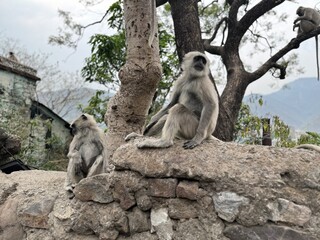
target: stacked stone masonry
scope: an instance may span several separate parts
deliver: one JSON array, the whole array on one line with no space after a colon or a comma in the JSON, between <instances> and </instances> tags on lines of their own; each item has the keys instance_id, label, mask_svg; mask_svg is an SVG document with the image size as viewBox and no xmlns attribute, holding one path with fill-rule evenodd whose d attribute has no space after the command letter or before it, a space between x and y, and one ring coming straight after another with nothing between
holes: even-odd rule
<instances>
[{"instance_id":1,"label":"stacked stone masonry","mask_svg":"<svg viewBox=\"0 0 320 240\"><path fill-rule=\"evenodd\" d=\"M0 111L0 115L12 114L12 112L18 112L25 115L27 117L29 117L29 110L32 102L35 98L36 82L40 80L36 75L36 70L16 62L0 56L0 104L1 108Z\"/></svg>"},{"instance_id":2,"label":"stacked stone masonry","mask_svg":"<svg viewBox=\"0 0 320 240\"><path fill-rule=\"evenodd\" d=\"M315 240L320 238L320 154L312 151L258 146L240 145L232 143L207 142L192 150L183 150L182 143L178 141L172 148L159 150L139 150L131 143L124 145L117 150L113 158L116 171L82 180L74 189L75 198L69 199L63 188L65 172L28 171L11 173L11 175L0 174L0 239L32 239L51 240L55 239L104 240L123 239L138 240L167 240L171 239L184 240L228 240L242 240L246 239L263 240L271 239L284 240Z\"/></svg>"}]
</instances>

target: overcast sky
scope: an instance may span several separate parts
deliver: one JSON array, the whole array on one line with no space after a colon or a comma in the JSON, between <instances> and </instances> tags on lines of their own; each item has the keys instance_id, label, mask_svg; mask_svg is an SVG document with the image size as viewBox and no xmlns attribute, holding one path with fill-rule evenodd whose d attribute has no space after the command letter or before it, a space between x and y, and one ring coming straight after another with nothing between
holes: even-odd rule
<instances>
[{"instance_id":1,"label":"overcast sky","mask_svg":"<svg viewBox=\"0 0 320 240\"><path fill-rule=\"evenodd\" d=\"M40 51L46 53L52 53L51 62L59 62L62 70L70 70L74 71L79 70L83 67L85 57L90 56L90 46L87 44L89 37L95 33L107 33L106 25L100 25L93 27L86 31L76 51L65 47L52 46L48 44L48 39L50 35L58 34L58 27L62 27L62 20L58 15L58 9L60 9L71 12L74 19L84 25L100 19L106 8L111 4L112 0L103 0L98 6L88 9L77 0L0 0L0 7L1 11L0 18L0 36L17 40L31 52L29 53ZM305 73L302 75L292 75L285 81L273 80L267 76L263 80L259 80L250 87L247 92L252 92L267 93L279 89L282 85L291 80L303 77L316 77L315 43L313 38L302 44L295 52L299 54L301 67L305 67ZM292 20L296 17L295 12L299 5L288 2L284 2L281 11L292 12L292 16L288 23L279 29L280 34L285 34L288 39L295 37L296 33L292 32ZM308 1L297 1L308 7L314 7L318 1L314 0Z\"/></svg>"}]
</instances>

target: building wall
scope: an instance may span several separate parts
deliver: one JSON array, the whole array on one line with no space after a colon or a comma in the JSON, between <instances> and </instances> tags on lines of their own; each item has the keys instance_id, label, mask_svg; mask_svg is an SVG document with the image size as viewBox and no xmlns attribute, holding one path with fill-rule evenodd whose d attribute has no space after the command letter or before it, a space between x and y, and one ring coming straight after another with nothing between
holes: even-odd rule
<instances>
[{"instance_id":1,"label":"building wall","mask_svg":"<svg viewBox=\"0 0 320 240\"><path fill-rule=\"evenodd\" d=\"M36 81L29 81L26 77L20 76L10 72L5 71L0 69L0 90L1 88L0 97L0 112L4 113L9 112L16 112L24 115L27 117L29 114L29 110L31 106L32 102L35 98Z\"/></svg>"},{"instance_id":2,"label":"building wall","mask_svg":"<svg viewBox=\"0 0 320 240\"><path fill-rule=\"evenodd\" d=\"M26 158L30 159L34 159L40 163L46 161L48 158L48 145L46 145L46 140L54 134L61 140L61 145L68 145L71 137L65 121L45 106L36 102L36 89L37 81L41 81L36 75L36 71L33 69L3 57L0 57L0 127L12 133L12 132L24 137L21 140L23 145L31 147L25 153ZM37 109L32 115L32 111L35 107ZM51 122L51 127L48 126L48 121Z\"/></svg>"}]
</instances>

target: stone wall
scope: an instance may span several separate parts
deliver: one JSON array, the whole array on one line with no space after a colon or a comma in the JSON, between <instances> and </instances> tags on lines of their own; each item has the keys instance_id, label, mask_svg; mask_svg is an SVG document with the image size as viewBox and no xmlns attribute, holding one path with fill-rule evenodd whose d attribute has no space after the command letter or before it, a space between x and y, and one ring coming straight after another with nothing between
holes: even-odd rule
<instances>
[{"instance_id":1,"label":"stone wall","mask_svg":"<svg viewBox=\"0 0 320 240\"><path fill-rule=\"evenodd\" d=\"M239 145L232 143L207 142L192 150L183 150L182 143L178 141L172 148L158 150L139 150L131 143L122 146L116 151L113 160L116 171L82 180L75 188L75 198L69 199L63 189L65 172L54 172L32 171L16 172L10 175L0 174L0 239L39 239L43 240L66 239L92 240L97 239L166 240L164 239L199 240L239 240L250 239L305 240L320 239L320 154L313 151L259 146Z\"/></svg>"},{"instance_id":2,"label":"stone wall","mask_svg":"<svg viewBox=\"0 0 320 240\"><path fill-rule=\"evenodd\" d=\"M48 153L46 147L46 141L49 136L48 132L52 132L58 137L61 142L61 145L67 148L68 144L71 140L69 129L65 126L67 123L52 111L45 106L36 101L36 83L41 79L36 76L37 72L33 69L17 62L0 56L0 127L6 130L7 132L16 134L21 138L23 147L25 149L24 158L31 159L35 162L38 162L38 167L42 163L47 161ZM31 122L31 117L38 116L40 115L44 115L41 117ZM51 127L44 121L47 119L51 119ZM1 158L0 157L0 164L4 163ZM30 112L33 108L34 113Z\"/></svg>"},{"instance_id":3,"label":"stone wall","mask_svg":"<svg viewBox=\"0 0 320 240\"><path fill-rule=\"evenodd\" d=\"M30 116L30 109L32 102L35 98L36 82L40 80L36 75L36 71L33 69L3 57L0 57L0 107L0 115L5 115L9 114L16 113L22 114L29 118Z\"/></svg>"}]
</instances>

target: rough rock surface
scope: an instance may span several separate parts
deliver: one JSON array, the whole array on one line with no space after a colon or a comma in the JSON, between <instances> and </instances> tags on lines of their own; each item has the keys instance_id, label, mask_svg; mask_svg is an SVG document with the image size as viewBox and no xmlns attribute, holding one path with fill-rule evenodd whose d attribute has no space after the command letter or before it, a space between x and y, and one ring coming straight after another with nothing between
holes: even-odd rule
<instances>
[{"instance_id":1,"label":"rough rock surface","mask_svg":"<svg viewBox=\"0 0 320 240\"><path fill-rule=\"evenodd\" d=\"M153 149L139 150L131 143L121 146L114 154L113 162L116 168L114 172L95 176L81 181L75 188L75 198L70 200L63 188L65 172L26 171L16 172L9 175L0 173L0 239L9 240L21 239L62 240L66 239L92 240L96 239L163 240L167 239L188 240L198 239L227 240L254 240L274 239L285 240L315 240L320 238L320 154L312 151L259 146L240 145L232 143L207 142L192 150L183 150L182 142L178 141L172 148L157 150Z\"/></svg>"}]
</instances>

